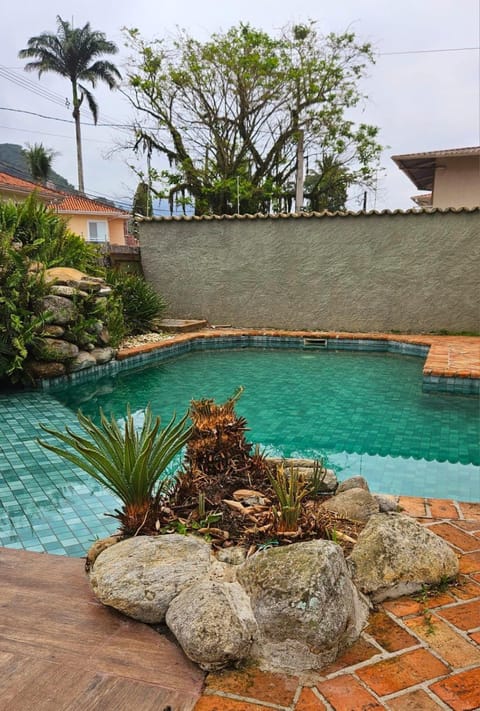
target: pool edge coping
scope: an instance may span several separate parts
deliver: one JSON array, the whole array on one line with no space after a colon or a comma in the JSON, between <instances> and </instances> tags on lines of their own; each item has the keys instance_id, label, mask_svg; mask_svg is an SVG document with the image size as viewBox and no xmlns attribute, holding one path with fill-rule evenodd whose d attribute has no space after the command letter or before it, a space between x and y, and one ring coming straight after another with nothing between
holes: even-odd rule
<instances>
[{"instance_id":1,"label":"pool edge coping","mask_svg":"<svg viewBox=\"0 0 480 711\"><path fill-rule=\"evenodd\" d=\"M157 341L121 349L117 353L115 359L108 363L47 380L40 380L39 387L46 390L77 382L84 382L100 375L141 366L163 360L160 355L165 354L164 358L173 357L195 350L195 342L218 341L227 347L264 347L273 346L275 341L288 342L294 347L300 345L304 338L326 339L327 345L324 350L346 350L362 352L382 351L424 357L422 388L425 392L436 392L469 395L480 395L480 336L442 336L415 334L359 333L322 331L295 331L271 329L234 328L206 328L199 331L170 336ZM470 367L454 367L455 358L470 361ZM384 343L384 348L368 347L369 343ZM414 347L427 349L423 352L414 352Z\"/></svg>"}]
</instances>

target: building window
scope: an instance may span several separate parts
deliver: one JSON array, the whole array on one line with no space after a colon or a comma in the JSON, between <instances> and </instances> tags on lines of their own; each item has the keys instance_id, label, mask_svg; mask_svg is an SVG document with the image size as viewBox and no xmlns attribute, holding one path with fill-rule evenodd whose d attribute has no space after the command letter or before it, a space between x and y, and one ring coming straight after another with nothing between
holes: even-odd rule
<instances>
[{"instance_id":1,"label":"building window","mask_svg":"<svg viewBox=\"0 0 480 711\"><path fill-rule=\"evenodd\" d=\"M88 240L94 242L104 242L108 241L108 225L107 221L88 221Z\"/></svg>"}]
</instances>

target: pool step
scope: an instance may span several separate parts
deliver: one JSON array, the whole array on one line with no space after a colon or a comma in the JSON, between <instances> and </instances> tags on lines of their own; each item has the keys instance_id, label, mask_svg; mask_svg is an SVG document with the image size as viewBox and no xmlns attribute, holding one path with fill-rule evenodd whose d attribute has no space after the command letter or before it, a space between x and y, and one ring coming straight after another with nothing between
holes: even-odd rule
<instances>
[{"instance_id":1,"label":"pool step","mask_svg":"<svg viewBox=\"0 0 480 711\"><path fill-rule=\"evenodd\" d=\"M207 321L198 319L157 319L156 325L160 331L171 333L179 333L190 332L202 329L207 326Z\"/></svg>"}]
</instances>

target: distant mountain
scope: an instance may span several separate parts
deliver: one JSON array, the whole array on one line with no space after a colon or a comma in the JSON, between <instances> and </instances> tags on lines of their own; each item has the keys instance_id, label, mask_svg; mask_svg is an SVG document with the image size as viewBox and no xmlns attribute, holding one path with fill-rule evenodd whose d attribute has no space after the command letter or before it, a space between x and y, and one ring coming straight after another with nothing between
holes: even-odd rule
<instances>
[{"instance_id":1,"label":"distant mountain","mask_svg":"<svg viewBox=\"0 0 480 711\"><path fill-rule=\"evenodd\" d=\"M28 163L22 152L22 146L16 144L4 143L0 145L0 170L14 175L25 180L33 180L29 168ZM52 183L52 187L68 191L74 191L75 187L68 182L64 177L52 170L48 181Z\"/></svg>"}]
</instances>

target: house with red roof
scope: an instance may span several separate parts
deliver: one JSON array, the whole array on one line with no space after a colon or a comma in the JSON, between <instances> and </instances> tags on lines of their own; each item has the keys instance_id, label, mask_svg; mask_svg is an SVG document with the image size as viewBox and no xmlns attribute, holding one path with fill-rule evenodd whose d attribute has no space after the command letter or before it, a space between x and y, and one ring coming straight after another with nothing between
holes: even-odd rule
<instances>
[{"instance_id":1,"label":"house with red roof","mask_svg":"<svg viewBox=\"0 0 480 711\"><path fill-rule=\"evenodd\" d=\"M8 173L0 172L0 199L11 199L17 202L23 200L34 191L39 199L65 218L71 231L83 237L86 241L103 244L118 245L128 245L133 243L128 231L128 223L131 217L130 213L111 204L86 197L78 193L68 193L60 191L20 178Z\"/></svg>"},{"instance_id":2,"label":"house with red roof","mask_svg":"<svg viewBox=\"0 0 480 711\"><path fill-rule=\"evenodd\" d=\"M480 206L480 146L469 147L391 156L395 163L410 179L415 185L418 190L424 190L430 192L413 196L412 200L422 207L457 208L470 208Z\"/></svg>"}]
</instances>

